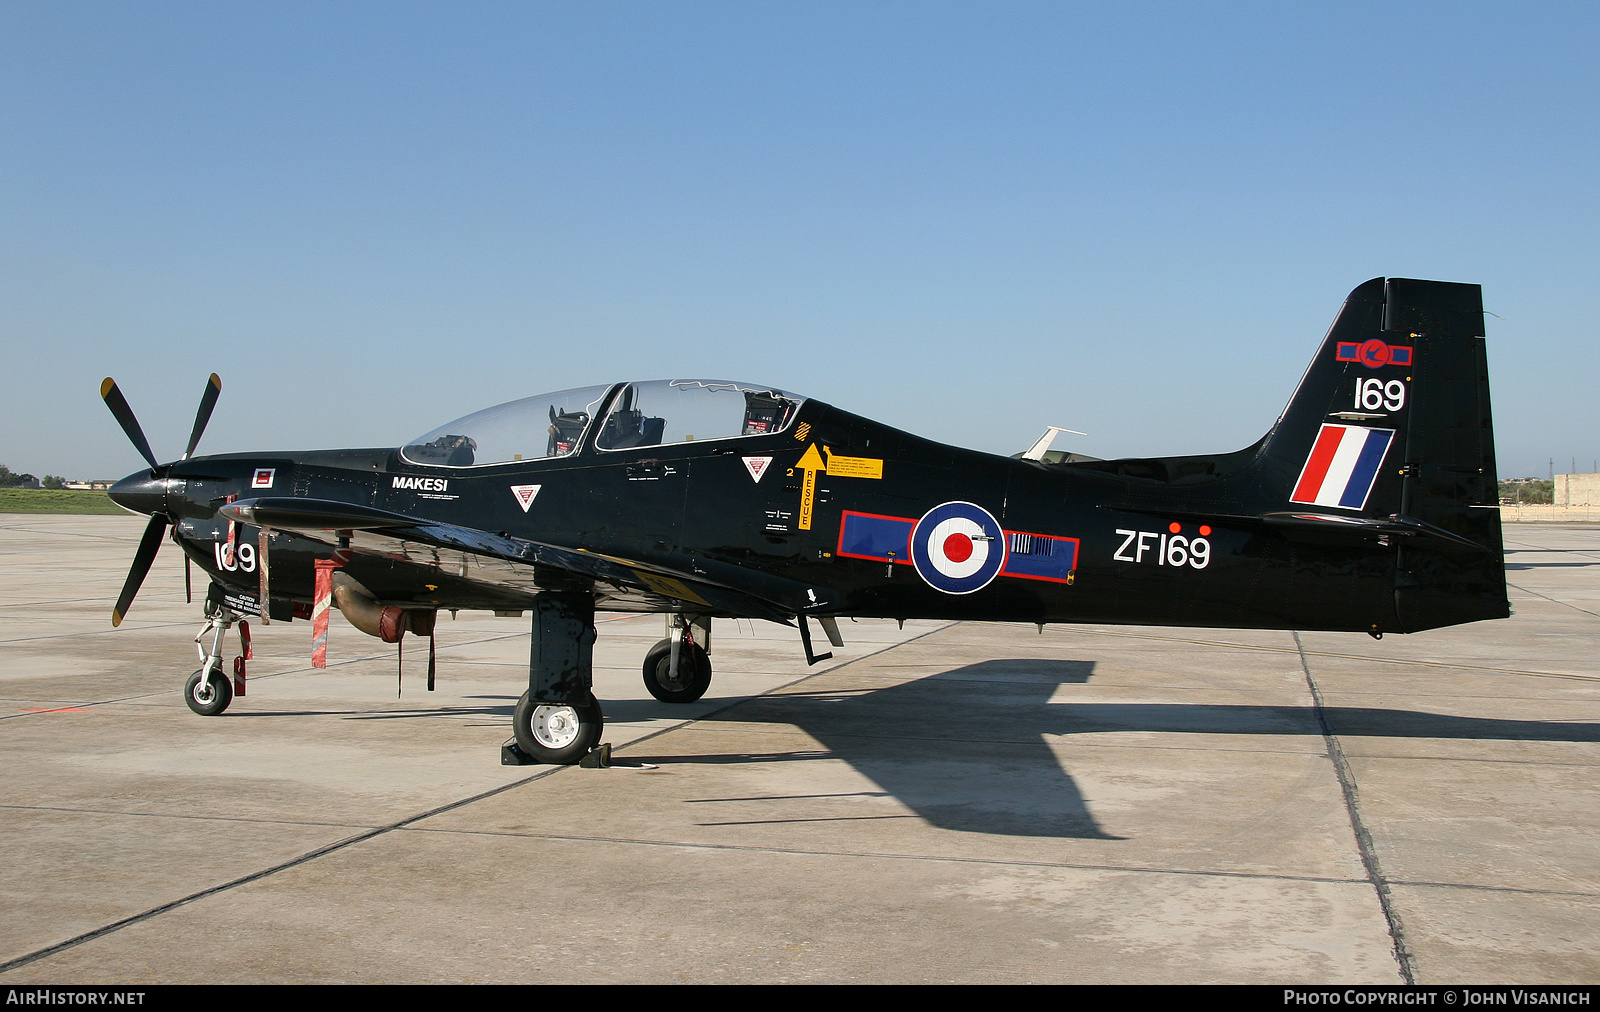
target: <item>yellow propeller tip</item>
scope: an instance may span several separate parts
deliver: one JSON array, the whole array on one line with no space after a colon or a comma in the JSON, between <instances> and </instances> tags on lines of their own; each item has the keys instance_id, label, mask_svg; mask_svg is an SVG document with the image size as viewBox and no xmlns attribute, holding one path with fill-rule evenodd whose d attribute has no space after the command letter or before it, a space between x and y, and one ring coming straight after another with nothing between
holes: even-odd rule
<instances>
[{"instance_id":1,"label":"yellow propeller tip","mask_svg":"<svg viewBox=\"0 0 1600 1012\"><path fill-rule=\"evenodd\" d=\"M115 383L112 377L107 377L102 382L100 389L101 396L104 398L109 392L115 388Z\"/></svg>"},{"instance_id":2,"label":"yellow propeller tip","mask_svg":"<svg viewBox=\"0 0 1600 1012\"><path fill-rule=\"evenodd\" d=\"M112 621L113 627L119 626L124 616L114 608L112 616Z\"/></svg>"}]
</instances>

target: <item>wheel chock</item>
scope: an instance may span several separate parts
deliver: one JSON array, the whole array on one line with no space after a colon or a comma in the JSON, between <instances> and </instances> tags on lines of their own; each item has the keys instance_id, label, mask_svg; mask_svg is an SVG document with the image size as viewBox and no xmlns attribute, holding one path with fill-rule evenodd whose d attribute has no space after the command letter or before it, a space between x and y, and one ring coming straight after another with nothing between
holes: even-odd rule
<instances>
[{"instance_id":1,"label":"wheel chock","mask_svg":"<svg viewBox=\"0 0 1600 1012\"><path fill-rule=\"evenodd\" d=\"M501 748L501 763L505 766L521 766L537 764L537 760L530 756L519 748L514 737L504 742Z\"/></svg>"},{"instance_id":2,"label":"wheel chock","mask_svg":"<svg viewBox=\"0 0 1600 1012\"><path fill-rule=\"evenodd\" d=\"M514 737L501 744L501 763L505 766L515 766L538 765L539 761L519 748ZM612 747L609 742L594 748L582 758L578 764L582 768L608 768L611 764L611 755Z\"/></svg>"}]
</instances>

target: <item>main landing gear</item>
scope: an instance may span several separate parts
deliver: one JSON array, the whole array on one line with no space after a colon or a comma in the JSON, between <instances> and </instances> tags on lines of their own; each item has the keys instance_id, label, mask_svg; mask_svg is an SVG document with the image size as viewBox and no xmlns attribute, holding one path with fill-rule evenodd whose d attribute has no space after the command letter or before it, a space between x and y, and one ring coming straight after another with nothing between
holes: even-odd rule
<instances>
[{"instance_id":1,"label":"main landing gear","mask_svg":"<svg viewBox=\"0 0 1600 1012\"><path fill-rule=\"evenodd\" d=\"M537 701L530 690L523 694L516 706L513 717L514 737L519 750L535 761L548 764L569 765L579 761L599 744L604 722L599 703L591 692L585 702L573 704L550 704Z\"/></svg>"},{"instance_id":2,"label":"main landing gear","mask_svg":"<svg viewBox=\"0 0 1600 1012\"><path fill-rule=\"evenodd\" d=\"M592 691L593 644L595 640L593 595L585 592L547 591L536 596L532 610L532 637L528 688L518 701L513 714L513 739L502 747L502 763L521 766L529 763L606 765L609 749L599 743L605 725L602 710ZM683 703L700 699L709 686L712 672L707 649L710 635L710 618L672 615L667 617L669 637L656 644L646 656L643 669L645 684L653 696L661 701Z\"/></svg>"},{"instance_id":3,"label":"main landing gear","mask_svg":"<svg viewBox=\"0 0 1600 1012\"><path fill-rule=\"evenodd\" d=\"M711 684L712 670L708 652L710 637L710 617L690 619L680 614L667 616L669 637L657 642L646 655L643 664L643 680L648 691L658 700L671 703L690 703L702 697Z\"/></svg>"},{"instance_id":4,"label":"main landing gear","mask_svg":"<svg viewBox=\"0 0 1600 1012\"><path fill-rule=\"evenodd\" d=\"M568 765L579 762L599 745L604 722L601 708L592 691L592 656L595 639L593 594L583 592L548 592L537 595L532 610L532 636L528 689L521 697L513 713L514 740L502 747L502 762L509 765L540 763Z\"/></svg>"}]
</instances>

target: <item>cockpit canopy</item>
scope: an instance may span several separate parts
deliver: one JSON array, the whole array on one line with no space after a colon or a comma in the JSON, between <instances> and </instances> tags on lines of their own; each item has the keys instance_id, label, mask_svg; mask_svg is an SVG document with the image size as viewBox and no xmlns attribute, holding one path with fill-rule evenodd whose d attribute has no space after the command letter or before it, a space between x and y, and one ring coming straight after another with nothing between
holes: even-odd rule
<instances>
[{"instance_id":1,"label":"cockpit canopy","mask_svg":"<svg viewBox=\"0 0 1600 1012\"><path fill-rule=\"evenodd\" d=\"M525 398L478 411L429 432L401 447L402 456L411 463L440 466L467 467L566 456L577 451L591 427L599 424L592 442L601 451L762 435L783 431L791 424L804 398L763 385L715 380L681 379L586 387Z\"/></svg>"}]
</instances>

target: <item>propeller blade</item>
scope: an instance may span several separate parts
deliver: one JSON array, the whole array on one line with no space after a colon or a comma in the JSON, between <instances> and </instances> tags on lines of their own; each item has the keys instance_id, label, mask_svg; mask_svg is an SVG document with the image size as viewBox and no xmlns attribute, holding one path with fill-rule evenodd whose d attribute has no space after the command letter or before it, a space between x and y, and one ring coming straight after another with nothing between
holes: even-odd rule
<instances>
[{"instance_id":1,"label":"propeller blade","mask_svg":"<svg viewBox=\"0 0 1600 1012\"><path fill-rule=\"evenodd\" d=\"M221 390L222 383L218 374L212 373L203 392L193 428L183 458L186 459L192 456L208 422Z\"/></svg>"},{"instance_id":2,"label":"propeller blade","mask_svg":"<svg viewBox=\"0 0 1600 1012\"><path fill-rule=\"evenodd\" d=\"M134 414L112 378L108 377L101 384L101 396L135 447L147 461L154 470L158 465L156 459Z\"/></svg>"},{"instance_id":3,"label":"propeller blade","mask_svg":"<svg viewBox=\"0 0 1600 1012\"><path fill-rule=\"evenodd\" d=\"M119 626L153 563L168 523L165 515L152 515L142 537L127 577L114 609L112 618L113 626Z\"/></svg>"}]
</instances>

